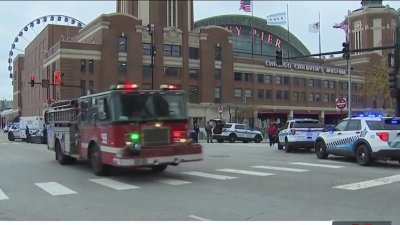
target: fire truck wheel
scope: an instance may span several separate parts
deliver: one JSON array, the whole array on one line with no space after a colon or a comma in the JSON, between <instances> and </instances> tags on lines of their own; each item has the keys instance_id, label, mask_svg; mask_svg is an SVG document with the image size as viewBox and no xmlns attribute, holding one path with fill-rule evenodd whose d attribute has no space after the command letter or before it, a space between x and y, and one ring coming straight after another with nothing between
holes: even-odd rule
<instances>
[{"instance_id":1,"label":"fire truck wheel","mask_svg":"<svg viewBox=\"0 0 400 225\"><path fill-rule=\"evenodd\" d=\"M107 174L109 168L110 167L102 163L101 157L101 153L98 146L97 145L93 145L90 149L90 165L95 175L99 176L103 176Z\"/></svg>"},{"instance_id":2,"label":"fire truck wheel","mask_svg":"<svg viewBox=\"0 0 400 225\"><path fill-rule=\"evenodd\" d=\"M155 165L157 166L152 166L152 170L155 172L163 172L167 167L167 165Z\"/></svg>"},{"instance_id":3,"label":"fire truck wheel","mask_svg":"<svg viewBox=\"0 0 400 225\"><path fill-rule=\"evenodd\" d=\"M8 140L10 141L14 141L15 140L14 136L12 132L9 132L8 135Z\"/></svg>"},{"instance_id":4,"label":"fire truck wheel","mask_svg":"<svg viewBox=\"0 0 400 225\"><path fill-rule=\"evenodd\" d=\"M56 141L55 150L56 155L56 159L60 165L66 165L68 162L68 157L64 155L61 149L61 145L60 145L59 141Z\"/></svg>"}]
</instances>

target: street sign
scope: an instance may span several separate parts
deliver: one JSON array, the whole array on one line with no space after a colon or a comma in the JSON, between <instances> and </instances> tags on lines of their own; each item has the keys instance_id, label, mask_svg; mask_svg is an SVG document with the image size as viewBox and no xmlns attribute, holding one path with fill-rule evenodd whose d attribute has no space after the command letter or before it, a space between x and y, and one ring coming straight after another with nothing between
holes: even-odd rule
<instances>
[{"instance_id":1,"label":"street sign","mask_svg":"<svg viewBox=\"0 0 400 225\"><path fill-rule=\"evenodd\" d=\"M336 107L338 110L342 110L346 108L347 106L347 102L346 98L345 98L339 97L341 98L336 98Z\"/></svg>"},{"instance_id":2,"label":"street sign","mask_svg":"<svg viewBox=\"0 0 400 225\"><path fill-rule=\"evenodd\" d=\"M49 80L50 79L42 79L42 87L44 88L48 88L50 83Z\"/></svg>"},{"instance_id":3,"label":"street sign","mask_svg":"<svg viewBox=\"0 0 400 225\"><path fill-rule=\"evenodd\" d=\"M219 107L218 108L218 112L221 117L223 113L223 107L221 106Z\"/></svg>"}]
</instances>

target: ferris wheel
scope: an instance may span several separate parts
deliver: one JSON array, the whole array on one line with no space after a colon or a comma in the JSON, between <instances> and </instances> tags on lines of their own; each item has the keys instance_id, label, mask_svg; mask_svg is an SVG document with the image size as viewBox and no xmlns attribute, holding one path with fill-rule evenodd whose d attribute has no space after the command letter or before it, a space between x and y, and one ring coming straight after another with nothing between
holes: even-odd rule
<instances>
[{"instance_id":1,"label":"ferris wheel","mask_svg":"<svg viewBox=\"0 0 400 225\"><path fill-rule=\"evenodd\" d=\"M17 34L12 43L8 55L8 70L10 74L10 78L13 78L13 67L12 63L15 56L14 53L17 51L21 52L23 55L25 47L41 32L39 31L43 30L47 24L57 24L64 25L82 27L86 25L82 22L72 17L64 15L46 15L48 16L43 16L33 20L21 29L21 31ZM41 28L40 24L44 25ZM36 29L34 28L36 24Z\"/></svg>"}]
</instances>

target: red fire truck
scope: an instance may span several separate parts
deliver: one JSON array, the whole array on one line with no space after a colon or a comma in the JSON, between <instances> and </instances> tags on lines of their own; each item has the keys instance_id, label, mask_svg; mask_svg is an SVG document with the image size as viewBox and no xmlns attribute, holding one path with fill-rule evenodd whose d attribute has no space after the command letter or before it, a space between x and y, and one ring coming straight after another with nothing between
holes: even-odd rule
<instances>
[{"instance_id":1,"label":"red fire truck","mask_svg":"<svg viewBox=\"0 0 400 225\"><path fill-rule=\"evenodd\" d=\"M140 90L136 84L115 85L108 91L81 97L73 100L55 102L45 111L45 118L48 134L48 149L54 151L56 160L62 165L75 163L78 159L88 160L92 169L96 175L106 175L109 167L149 167L158 172L164 171L168 165L177 165L182 162L202 161L202 149L200 145L192 143L187 135L189 127L185 96L183 91L179 90L173 85L161 85L160 90Z\"/></svg>"}]
</instances>

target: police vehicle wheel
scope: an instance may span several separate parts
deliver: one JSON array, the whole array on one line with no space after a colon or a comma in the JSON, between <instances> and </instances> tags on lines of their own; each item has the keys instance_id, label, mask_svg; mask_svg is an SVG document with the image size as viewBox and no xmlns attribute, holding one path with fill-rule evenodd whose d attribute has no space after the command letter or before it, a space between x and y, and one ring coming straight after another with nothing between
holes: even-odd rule
<instances>
[{"instance_id":1,"label":"police vehicle wheel","mask_svg":"<svg viewBox=\"0 0 400 225\"><path fill-rule=\"evenodd\" d=\"M283 148L283 147L278 141L278 150L282 150Z\"/></svg>"},{"instance_id":2,"label":"police vehicle wheel","mask_svg":"<svg viewBox=\"0 0 400 225\"><path fill-rule=\"evenodd\" d=\"M14 141L15 140L14 136L12 132L9 132L8 135L8 140L10 141Z\"/></svg>"},{"instance_id":3,"label":"police vehicle wheel","mask_svg":"<svg viewBox=\"0 0 400 225\"><path fill-rule=\"evenodd\" d=\"M326 151L326 146L324 142L323 141L319 141L316 143L315 152L318 159L325 159L327 158L329 154Z\"/></svg>"},{"instance_id":4,"label":"police vehicle wheel","mask_svg":"<svg viewBox=\"0 0 400 225\"><path fill-rule=\"evenodd\" d=\"M157 166L152 166L152 170L155 172L163 172L167 167L167 165L155 165Z\"/></svg>"},{"instance_id":5,"label":"police vehicle wheel","mask_svg":"<svg viewBox=\"0 0 400 225\"><path fill-rule=\"evenodd\" d=\"M292 151L292 147L290 146L289 145L288 141L289 140L285 139L285 150L288 154L289 153Z\"/></svg>"},{"instance_id":6,"label":"police vehicle wheel","mask_svg":"<svg viewBox=\"0 0 400 225\"><path fill-rule=\"evenodd\" d=\"M363 166L367 166L372 160L371 159L371 154L367 146L365 145L361 145L357 147L356 152L356 159L359 165Z\"/></svg>"},{"instance_id":7,"label":"police vehicle wheel","mask_svg":"<svg viewBox=\"0 0 400 225\"><path fill-rule=\"evenodd\" d=\"M262 139L261 139L260 135L257 135L254 140L255 143L260 143Z\"/></svg>"},{"instance_id":8,"label":"police vehicle wheel","mask_svg":"<svg viewBox=\"0 0 400 225\"><path fill-rule=\"evenodd\" d=\"M103 164L102 161L101 157L101 153L98 146L96 145L95 145L91 147L90 152L90 165L95 175L99 176L103 176L107 174L109 168L108 165Z\"/></svg>"},{"instance_id":9,"label":"police vehicle wheel","mask_svg":"<svg viewBox=\"0 0 400 225\"><path fill-rule=\"evenodd\" d=\"M68 162L68 157L63 154L60 143L58 142L60 141L56 141L55 148L56 159L60 165L66 165Z\"/></svg>"},{"instance_id":10,"label":"police vehicle wheel","mask_svg":"<svg viewBox=\"0 0 400 225\"><path fill-rule=\"evenodd\" d=\"M230 134L229 137L229 142L231 143L235 143L236 141L236 135L234 134Z\"/></svg>"}]
</instances>

